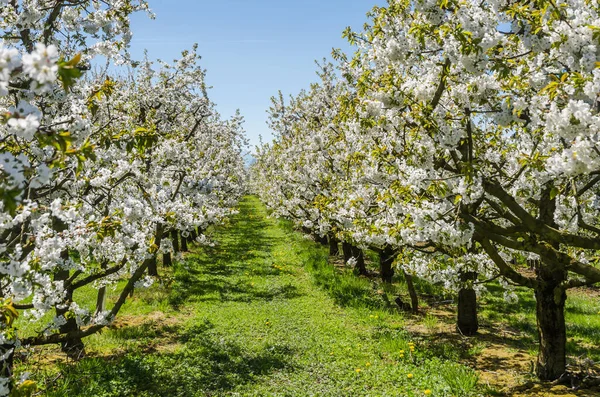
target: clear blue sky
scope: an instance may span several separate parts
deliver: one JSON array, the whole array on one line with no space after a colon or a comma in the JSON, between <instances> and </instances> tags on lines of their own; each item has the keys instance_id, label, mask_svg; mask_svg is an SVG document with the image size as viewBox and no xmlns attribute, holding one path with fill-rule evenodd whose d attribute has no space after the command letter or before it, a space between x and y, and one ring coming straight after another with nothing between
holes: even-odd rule
<instances>
[{"instance_id":1,"label":"clear blue sky","mask_svg":"<svg viewBox=\"0 0 600 397\"><path fill-rule=\"evenodd\" d=\"M329 57L332 48L342 48L348 52L352 50L340 36L347 25L358 31L367 20L365 14L376 4L385 4L382 0L162 0L148 0L157 17L154 21L140 15L134 17L132 29L134 33L132 52L134 59L142 59L144 49L148 49L150 57L170 61L179 56L180 52L197 41L202 58L202 67L207 69L207 84L213 87L209 93L212 100L217 103L219 112L225 117L230 117L238 107L246 119L245 128L253 149L261 134L266 142L272 138L266 123L270 98L280 90L286 95L297 93L316 79L314 60Z\"/></svg>"}]
</instances>

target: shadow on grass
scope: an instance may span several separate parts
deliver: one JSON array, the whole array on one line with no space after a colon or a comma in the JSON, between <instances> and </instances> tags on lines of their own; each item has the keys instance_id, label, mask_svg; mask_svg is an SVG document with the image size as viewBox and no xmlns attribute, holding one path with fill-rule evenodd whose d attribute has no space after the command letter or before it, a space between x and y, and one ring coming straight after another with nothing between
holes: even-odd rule
<instances>
[{"instance_id":1,"label":"shadow on grass","mask_svg":"<svg viewBox=\"0 0 600 397\"><path fill-rule=\"evenodd\" d=\"M252 213L256 206L247 198L240 203L239 213L231 219L230 226L219 229L217 247L201 247L188 256L185 263L176 263L174 276L175 280L169 302L176 307L186 302L227 301L246 302L256 300L290 299L299 296L297 288L290 284L265 287L256 287L243 276L251 275L273 276L279 274L271 262L272 248L281 241L267 234L267 230L272 226L263 218Z\"/></svg>"},{"instance_id":2,"label":"shadow on grass","mask_svg":"<svg viewBox=\"0 0 600 397\"><path fill-rule=\"evenodd\" d=\"M258 351L250 351L244 346L229 340L214 332L212 324L206 322L188 329L176 338L176 342L183 344L181 348L171 353L163 352L159 355L145 355L138 352L120 356L84 359L76 365L61 366L62 379L59 384L47 384L48 396L83 396L98 395L110 397L115 396L177 396L222 395L238 386L252 381L256 378L284 368L290 369L288 361L294 351L286 346L267 346ZM148 337L142 331L141 336Z\"/></svg>"}]
</instances>

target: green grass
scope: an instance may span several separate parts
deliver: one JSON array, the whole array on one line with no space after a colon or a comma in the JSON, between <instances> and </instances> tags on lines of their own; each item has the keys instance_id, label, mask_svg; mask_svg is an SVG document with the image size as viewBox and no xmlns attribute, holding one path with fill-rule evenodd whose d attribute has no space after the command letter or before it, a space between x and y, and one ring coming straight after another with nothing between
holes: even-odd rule
<instances>
[{"instance_id":1,"label":"green grass","mask_svg":"<svg viewBox=\"0 0 600 397\"><path fill-rule=\"evenodd\" d=\"M458 359L456 352L432 341L416 340L404 330L405 318L386 302L384 295L396 293L370 280L354 276L349 272L333 268L327 261L327 250L292 231L289 224L267 218L264 207L252 196L240 203L240 213L231 219L230 225L212 230L217 246L197 249L168 273L163 286L158 285L137 293L124 309L120 328L113 328L87 339L88 357L76 363L37 361L47 350L33 354L18 366L19 371L30 370L49 396L388 396L424 396L424 390L432 390L432 396L451 396L458 386L442 376L438 368ZM464 376L469 395L474 392L468 382L472 380L468 368L454 369ZM85 291L90 306L95 298L93 291ZM415 353L410 355L409 341L416 344Z\"/></svg>"}]
</instances>

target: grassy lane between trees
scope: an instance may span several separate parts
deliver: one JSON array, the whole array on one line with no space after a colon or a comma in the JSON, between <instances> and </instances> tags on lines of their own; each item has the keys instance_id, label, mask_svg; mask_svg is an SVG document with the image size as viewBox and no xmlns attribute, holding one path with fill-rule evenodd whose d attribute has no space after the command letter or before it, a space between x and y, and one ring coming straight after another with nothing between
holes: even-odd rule
<instances>
[{"instance_id":1,"label":"grassy lane between trees","mask_svg":"<svg viewBox=\"0 0 600 397\"><path fill-rule=\"evenodd\" d=\"M19 369L31 371L45 389L42 395L55 396L441 396L501 395L498 387L486 385L487 381L467 366L457 362L474 364L491 344L460 341L436 336L444 328L443 311L437 318L433 306L427 316L417 318L404 315L385 302L402 292L402 285L385 288L371 280L357 277L341 267L328 263L327 250L293 231L289 224L268 218L265 209L255 197L247 197L240 203L240 212L227 225L212 230L215 247L196 248L172 269L162 269L162 279L146 290L137 291L122 315L110 329L87 340L88 357L76 363L66 362L58 350L46 348L21 357ZM33 332L36 324L23 324L24 332ZM95 291L88 291L90 308L94 305ZM494 319L491 312L485 312L485 321ZM521 320L530 321L524 313Z\"/></svg>"}]
</instances>

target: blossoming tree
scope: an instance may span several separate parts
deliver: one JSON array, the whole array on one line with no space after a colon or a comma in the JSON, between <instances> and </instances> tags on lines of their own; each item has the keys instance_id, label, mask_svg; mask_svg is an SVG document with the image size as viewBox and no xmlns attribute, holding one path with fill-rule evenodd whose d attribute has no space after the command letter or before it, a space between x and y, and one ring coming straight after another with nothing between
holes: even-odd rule
<instances>
[{"instance_id":1,"label":"blossoming tree","mask_svg":"<svg viewBox=\"0 0 600 397\"><path fill-rule=\"evenodd\" d=\"M1 3L2 41L0 49L0 105L3 109L0 127L0 289L2 296L0 395L6 395L16 382L12 377L12 358L16 347L60 342L64 351L77 358L84 352L82 338L97 332L112 321L136 286L148 285L156 271L156 254L171 252L171 231L187 233L220 221L231 212L243 188L244 172L241 152L245 142L239 114L227 122L221 119L208 99L195 47L172 65L161 63L158 71L146 60L130 78L112 77L106 73L87 73L95 55L102 55L116 64L130 63L126 50L130 37L129 14L149 9L144 1L2 1ZM20 336L14 324L20 313L32 321L54 311L52 319L39 334ZM93 285L99 289L97 307L90 308L75 300L77 289ZM106 307L106 287L126 280L111 307Z\"/></svg>"},{"instance_id":2,"label":"blossoming tree","mask_svg":"<svg viewBox=\"0 0 600 397\"><path fill-rule=\"evenodd\" d=\"M357 134L344 133L351 149L339 149L363 157L356 165L364 175L353 182L353 192L359 195L352 201L341 201L340 207L355 214L365 199L386 216L374 217L368 212L352 219L349 232L384 240L398 249L404 247L441 252L440 261L411 256L411 266L440 279L460 279L474 286L472 273L503 277L507 282L531 288L536 295L539 342L537 373L541 379L557 379L566 372L566 334L564 312L567 289L600 283L596 252L600 247L598 218L598 158L600 70L600 10L597 3L589 0L463 2L448 0L390 0L387 7L373 9L371 22L361 34L345 33L358 47L358 53L346 67L357 95L353 99ZM536 263L534 277L521 270L527 259Z\"/></svg>"}]
</instances>

